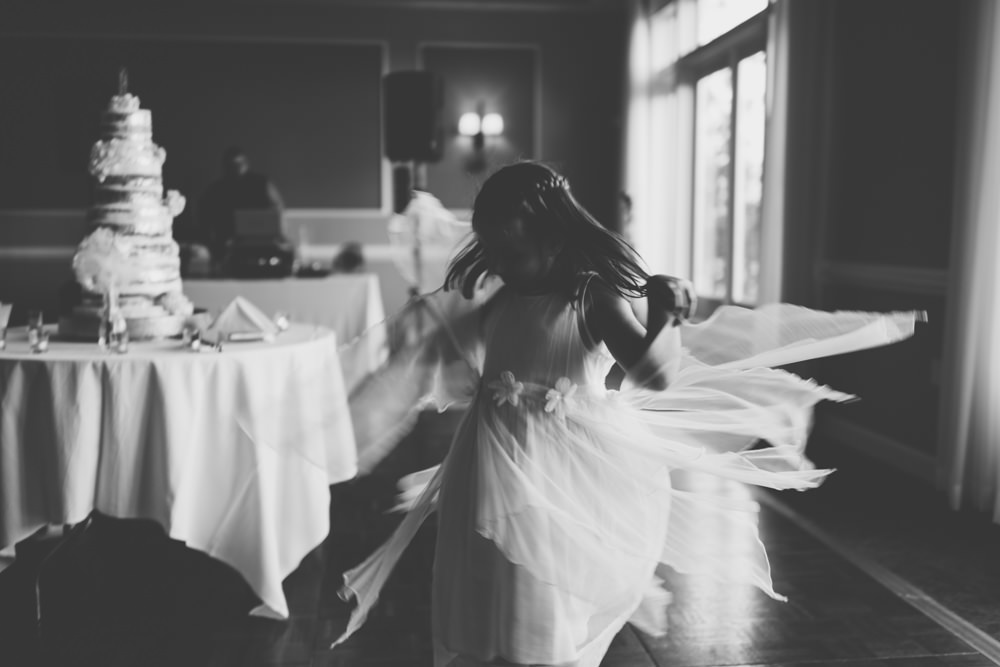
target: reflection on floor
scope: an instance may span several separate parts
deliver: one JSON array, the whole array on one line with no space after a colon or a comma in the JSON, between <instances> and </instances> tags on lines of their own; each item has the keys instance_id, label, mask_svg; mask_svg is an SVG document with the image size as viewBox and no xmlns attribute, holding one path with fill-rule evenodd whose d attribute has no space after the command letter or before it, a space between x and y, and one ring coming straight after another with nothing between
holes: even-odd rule
<instances>
[{"instance_id":1,"label":"reflection on floor","mask_svg":"<svg viewBox=\"0 0 1000 667\"><path fill-rule=\"evenodd\" d=\"M903 579L912 587L939 603L969 624L994 644L994 651L1000 652L1000 529L988 516L950 511L942 494L930 491L928 482L918 481L856 452L817 441L811 445L810 456L819 466L836 468L837 472L819 489L803 494L770 494L797 517L820 529L843 549Z\"/></svg>"},{"instance_id":2,"label":"reflection on floor","mask_svg":"<svg viewBox=\"0 0 1000 667\"><path fill-rule=\"evenodd\" d=\"M429 575L433 552L434 525L427 524L389 583L381 601L365 628L344 645L330 651L329 645L344 626L348 607L336 596L341 573L381 542L399 519L383 512L392 500L395 478L440 454L440 448L417 439L433 440L434 428L423 430L375 475L333 488L331 536L284 583L292 615L287 623L246 617L256 602L244 582L227 567L166 538L154 525L100 518L50 559L43 582L41 640L34 625L35 571L53 540L23 546L15 564L0 574L0 664L12 667L42 665L111 667L304 665L345 667L429 665ZM708 579L667 575L675 599L669 610L671 630L663 639L651 639L627 627L615 640L603 664L607 667L667 667L837 665L842 667L897 666L976 667L995 664L895 595L765 502L761 514L762 537L769 548L776 589L790 597L788 603L775 602L754 589L724 585ZM779 495L781 502L847 536L852 525L854 546L864 546L867 539L858 524L880 525L868 503L841 497L855 478L844 474L842 483L810 494ZM944 554L936 562L900 564L900 569L953 572L936 586L946 596L962 587L959 562ZM729 555L745 548L733 535L712 531L706 523L706 548ZM930 509L898 507L910 537L920 537ZM731 486L725 491L745 496L747 489Z\"/></svg>"}]
</instances>

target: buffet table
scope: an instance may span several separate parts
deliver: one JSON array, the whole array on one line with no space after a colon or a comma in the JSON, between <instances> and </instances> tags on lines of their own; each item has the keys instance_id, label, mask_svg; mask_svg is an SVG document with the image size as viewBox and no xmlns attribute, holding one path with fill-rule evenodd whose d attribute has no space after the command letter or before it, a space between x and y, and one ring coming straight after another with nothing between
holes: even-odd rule
<instances>
[{"instance_id":1,"label":"buffet table","mask_svg":"<svg viewBox=\"0 0 1000 667\"><path fill-rule=\"evenodd\" d=\"M294 325L272 343L231 343L221 352L193 352L177 341L134 343L125 355L103 352L94 344L53 341L47 353L30 354L24 329L9 332L7 349L0 352L0 548L10 546L49 524L74 524L82 521L94 510L116 518L143 518L158 521L171 536L228 564L240 572L263 602L253 613L282 619L289 615L281 581L329 534L330 485L352 478L356 472L356 449L334 332L316 326Z\"/></svg>"},{"instance_id":2,"label":"buffet table","mask_svg":"<svg viewBox=\"0 0 1000 667\"><path fill-rule=\"evenodd\" d=\"M387 353L386 338L376 330L354 345L351 344L360 334L383 321L385 317L378 276L371 274L339 274L323 278L302 278L243 280L228 280L184 279L184 290L195 306L216 314L237 296L245 297L269 316L282 311L293 321L323 326L335 332L341 344L341 362L346 386L350 391L363 378L383 362Z\"/></svg>"}]
</instances>

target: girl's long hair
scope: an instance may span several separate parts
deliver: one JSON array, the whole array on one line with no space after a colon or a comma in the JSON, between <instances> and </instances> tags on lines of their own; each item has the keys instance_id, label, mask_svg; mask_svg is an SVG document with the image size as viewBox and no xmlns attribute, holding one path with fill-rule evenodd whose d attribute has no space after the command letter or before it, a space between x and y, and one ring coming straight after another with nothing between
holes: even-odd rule
<instances>
[{"instance_id":1,"label":"girl's long hair","mask_svg":"<svg viewBox=\"0 0 1000 667\"><path fill-rule=\"evenodd\" d=\"M474 203L472 224L475 231L519 217L538 239L545 239L563 245L557 260L557 267L573 277L593 272L600 276L606 284L624 297L640 297L645 295L649 274L641 265L637 252L620 236L602 226L574 197L562 177L549 167L540 163L525 161L505 166L490 176L479 191ZM480 278L489 274L485 252L478 238L474 237L450 262L445 280L446 289L458 288L467 297L471 296Z\"/></svg>"}]
</instances>

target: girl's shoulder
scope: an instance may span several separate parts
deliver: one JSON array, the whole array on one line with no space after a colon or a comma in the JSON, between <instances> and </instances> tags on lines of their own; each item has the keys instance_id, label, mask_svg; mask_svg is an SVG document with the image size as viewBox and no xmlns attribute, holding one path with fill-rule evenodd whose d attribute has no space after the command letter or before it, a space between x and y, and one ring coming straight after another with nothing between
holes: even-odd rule
<instances>
[{"instance_id":1,"label":"girl's shoulder","mask_svg":"<svg viewBox=\"0 0 1000 667\"><path fill-rule=\"evenodd\" d=\"M626 301L626 298L595 270L579 275L576 292L578 302L585 308L597 302L606 303Z\"/></svg>"},{"instance_id":2,"label":"girl's shoulder","mask_svg":"<svg viewBox=\"0 0 1000 667\"><path fill-rule=\"evenodd\" d=\"M631 309L630 301L605 279L594 271L581 281L578 299L579 309L592 332L598 330L602 321L610 317L616 317Z\"/></svg>"},{"instance_id":3,"label":"girl's shoulder","mask_svg":"<svg viewBox=\"0 0 1000 667\"><path fill-rule=\"evenodd\" d=\"M603 342L611 346L610 340L617 339L616 333L626 329L630 330L634 319L631 300L602 277L595 274L587 280L586 289L581 295L579 311L581 327L587 347L592 348Z\"/></svg>"}]
</instances>

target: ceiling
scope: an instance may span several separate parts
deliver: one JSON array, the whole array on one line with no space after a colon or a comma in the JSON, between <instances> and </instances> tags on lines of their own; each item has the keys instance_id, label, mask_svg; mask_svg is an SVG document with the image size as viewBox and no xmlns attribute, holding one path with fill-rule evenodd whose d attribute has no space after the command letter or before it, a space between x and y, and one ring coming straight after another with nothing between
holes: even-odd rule
<instances>
[{"instance_id":1,"label":"ceiling","mask_svg":"<svg viewBox=\"0 0 1000 667\"><path fill-rule=\"evenodd\" d=\"M308 4L316 6L347 7L390 8L425 10L498 11L527 12L533 11L544 12L603 12L624 10L630 5L630 0L295 0L300 4ZM289 0L238 0L255 4L280 4Z\"/></svg>"}]
</instances>

